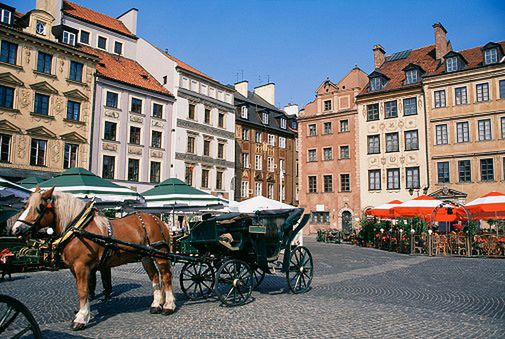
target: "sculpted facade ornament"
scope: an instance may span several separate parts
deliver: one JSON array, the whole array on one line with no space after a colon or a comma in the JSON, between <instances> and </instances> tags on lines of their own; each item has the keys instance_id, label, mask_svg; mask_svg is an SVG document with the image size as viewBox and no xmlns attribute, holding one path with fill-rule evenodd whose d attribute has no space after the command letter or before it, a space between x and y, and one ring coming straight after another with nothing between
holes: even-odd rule
<instances>
[{"instance_id":1,"label":"sculpted facade ornament","mask_svg":"<svg viewBox=\"0 0 505 339\"><path fill-rule=\"evenodd\" d=\"M155 120L151 120L152 122L152 126L154 127L158 127L163 128L164 126L163 122Z\"/></svg>"},{"instance_id":2,"label":"sculpted facade ornament","mask_svg":"<svg viewBox=\"0 0 505 339\"><path fill-rule=\"evenodd\" d=\"M107 117L109 117L117 119L119 118L119 112L110 110L105 110L104 115Z\"/></svg>"},{"instance_id":3,"label":"sculpted facade ornament","mask_svg":"<svg viewBox=\"0 0 505 339\"><path fill-rule=\"evenodd\" d=\"M27 136L23 135L17 135L18 142L17 143L18 147L17 148L17 155L18 159L24 159L26 155Z\"/></svg>"},{"instance_id":4,"label":"sculpted facade ornament","mask_svg":"<svg viewBox=\"0 0 505 339\"><path fill-rule=\"evenodd\" d=\"M102 148L103 150L114 151L114 152L117 151L118 145L113 143L103 143Z\"/></svg>"},{"instance_id":5,"label":"sculpted facade ornament","mask_svg":"<svg viewBox=\"0 0 505 339\"><path fill-rule=\"evenodd\" d=\"M60 65L59 70L60 73L63 73L64 71L65 61L62 59L59 64Z\"/></svg>"},{"instance_id":6,"label":"sculpted facade ornament","mask_svg":"<svg viewBox=\"0 0 505 339\"><path fill-rule=\"evenodd\" d=\"M128 149L128 153L131 154L142 155L143 149L140 147L129 146Z\"/></svg>"},{"instance_id":7,"label":"sculpted facade ornament","mask_svg":"<svg viewBox=\"0 0 505 339\"><path fill-rule=\"evenodd\" d=\"M230 168L234 168L235 166L234 162L229 161L222 159L218 159L206 157L199 156L194 154L180 153L176 152L175 157L178 160L182 160L188 162L199 163L203 164L214 165L217 167Z\"/></svg>"},{"instance_id":8,"label":"sculpted facade ornament","mask_svg":"<svg viewBox=\"0 0 505 339\"><path fill-rule=\"evenodd\" d=\"M31 91L27 89L23 89L20 93L20 104L22 108L25 108L30 105L31 101L32 103L31 96Z\"/></svg>"},{"instance_id":9,"label":"sculpted facade ornament","mask_svg":"<svg viewBox=\"0 0 505 339\"><path fill-rule=\"evenodd\" d=\"M57 113L57 115L61 115L61 114L63 111L64 103L62 98L60 97L55 97L53 100L54 109Z\"/></svg>"},{"instance_id":10,"label":"sculpted facade ornament","mask_svg":"<svg viewBox=\"0 0 505 339\"><path fill-rule=\"evenodd\" d=\"M53 163L57 164L58 163L60 162L60 142L58 141L53 141L55 142L48 141L52 143L53 143L52 147L52 157Z\"/></svg>"},{"instance_id":11,"label":"sculpted facade ornament","mask_svg":"<svg viewBox=\"0 0 505 339\"><path fill-rule=\"evenodd\" d=\"M139 116L134 115L130 115L130 121L133 122L139 123L143 123L143 118Z\"/></svg>"},{"instance_id":12,"label":"sculpted facade ornament","mask_svg":"<svg viewBox=\"0 0 505 339\"><path fill-rule=\"evenodd\" d=\"M157 158L163 158L164 152L159 150L151 150L150 155L152 156L150 157Z\"/></svg>"},{"instance_id":13,"label":"sculpted facade ornament","mask_svg":"<svg viewBox=\"0 0 505 339\"><path fill-rule=\"evenodd\" d=\"M220 129L205 125L190 121L181 119L177 119L177 127L185 128L191 130L193 130L207 134L213 135L217 137L221 137L229 139L235 139L235 133L226 130Z\"/></svg>"},{"instance_id":14,"label":"sculpted facade ornament","mask_svg":"<svg viewBox=\"0 0 505 339\"><path fill-rule=\"evenodd\" d=\"M25 56L26 64L30 64L30 59L31 53L30 49L26 48L25 52Z\"/></svg>"}]
</instances>

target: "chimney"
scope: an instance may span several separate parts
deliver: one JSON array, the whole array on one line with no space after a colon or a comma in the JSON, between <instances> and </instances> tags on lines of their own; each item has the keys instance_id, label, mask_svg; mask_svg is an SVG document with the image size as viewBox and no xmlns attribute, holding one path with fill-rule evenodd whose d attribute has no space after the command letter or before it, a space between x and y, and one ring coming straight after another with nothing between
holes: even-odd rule
<instances>
[{"instance_id":1,"label":"chimney","mask_svg":"<svg viewBox=\"0 0 505 339\"><path fill-rule=\"evenodd\" d=\"M297 104L289 104L283 108L287 115L293 115L298 116L299 111L298 106Z\"/></svg>"},{"instance_id":2,"label":"chimney","mask_svg":"<svg viewBox=\"0 0 505 339\"><path fill-rule=\"evenodd\" d=\"M44 11L50 14L54 17L55 21L54 20L54 25L60 25L62 22L62 14L63 0L36 0L36 9Z\"/></svg>"},{"instance_id":3,"label":"chimney","mask_svg":"<svg viewBox=\"0 0 505 339\"><path fill-rule=\"evenodd\" d=\"M131 8L131 9L116 18L120 20L133 35L136 35L138 9L136 8Z\"/></svg>"},{"instance_id":4,"label":"chimney","mask_svg":"<svg viewBox=\"0 0 505 339\"><path fill-rule=\"evenodd\" d=\"M269 84L262 85L254 88L254 93L256 94L273 106L275 106L275 84L273 83L267 83Z\"/></svg>"},{"instance_id":5,"label":"chimney","mask_svg":"<svg viewBox=\"0 0 505 339\"><path fill-rule=\"evenodd\" d=\"M374 65L375 69L376 69L380 68L385 61L385 51L383 47L379 44L375 45L374 45L373 49L374 59Z\"/></svg>"},{"instance_id":6,"label":"chimney","mask_svg":"<svg viewBox=\"0 0 505 339\"><path fill-rule=\"evenodd\" d=\"M446 32L446 30L441 23L438 22L433 25L435 37L436 58L437 60L441 60L445 54L447 54L450 50L446 37L447 30Z\"/></svg>"},{"instance_id":7,"label":"chimney","mask_svg":"<svg viewBox=\"0 0 505 339\"><path fill-rule=\"evenodd\" d=\"M243 96L247 98L248 96L248 81L244 80L245 81L238 82L234 84L235 90Z\"/></svg>"}]
</instances>

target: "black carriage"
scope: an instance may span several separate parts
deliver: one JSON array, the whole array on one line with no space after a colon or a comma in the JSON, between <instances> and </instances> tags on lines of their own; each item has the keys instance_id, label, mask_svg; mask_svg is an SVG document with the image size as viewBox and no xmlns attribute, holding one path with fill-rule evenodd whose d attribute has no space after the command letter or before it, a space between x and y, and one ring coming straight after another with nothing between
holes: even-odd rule
<instances>
[{"instance_id":1,"label":"black carriage","mask_svg":"<svg viewBox=\"0 0 505 339\"><path fill-rule=\"evenodd\" d=\"M226 306L237 306L246 303L251 296L253 290L261 284L265 275L280 271L285 274L289 288L294 293L302 293L309 290L313 274L313 260L310 252L306 247L294 245L293 241L309 219L308 215L302 216L303 208L291 210L259 211L253 214L232 213L206 219L190 225L190 233L186 239L178 240L196 249L197 260L188 261L183 267L180 276L181 289L190 300L197 300L207 298L215 294Z\"/></svg>"}]
</instances>

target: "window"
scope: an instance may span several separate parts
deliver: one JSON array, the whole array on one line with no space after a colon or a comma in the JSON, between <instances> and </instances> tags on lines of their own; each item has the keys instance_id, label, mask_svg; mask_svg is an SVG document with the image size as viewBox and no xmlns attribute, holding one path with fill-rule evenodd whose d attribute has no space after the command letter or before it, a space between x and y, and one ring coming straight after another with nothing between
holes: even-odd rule
<instances>
[{"instance_id":1,"label":"window","mask_svg":"<svg viewBox=\"0 0 505 339\"><path fill-rule=\"evenodd\" d=\"M379 104L369 104L371 105L367 105L367 121L370 121L379 120Z\"/></svg>"},{"instance_id":2,"label":"window","mask_svg":"<svg viewBox=\"0 0 505 339\"><path fill-rule=\"evenodd\" d=\"M275 135L271 134L268 134L268 144L271 146L275 146Z\"/></svg>"},{"instance_id":3,"label":"window","mask_svg":"<svg viewBox=\"0 0 505 339\"><path fill-rule=\"evenodd\" d=\"M242 140L249 140L249 129L244 127L243 129L242 127Z\"/></svg>"},{"instance_id":4,"label":"window","mask_svg":"<svg viewBox=\"0 0 505 339\"><path fill-rule=\"evenodd\" d=\"M185 171L185 180L186 184L190 185L191 187L193 184L193 165L191 164L186 164Z\"/></svg>"},{"instance_id":5,"label":"window","mask_svg":"<svg viewBox=\"0 0 505 339\"><path fill-rule=\"evenodd\" d=\"M282 129L287 129L287 120L285 118L281 118L280 121L280 125Z\"/></svg>"},{"instance_id":6,"label":"window","mask_svg":"<svg viewBox=\"0 0 505 339\"><path fill-rule=\"evenodd\" d=\"M307 127L309 127L309 136L316 136L317 134L316 126L315 124L311 124Z\"/></svg>"},{"instance_id":7,"label":"window","mask_svg":"<svg viewBox=\"0 0 505 339\"><path fill-rule=\"evenodd\" d=\"M131 181L139 181L139 160L137 159L128 159L128 180Z\"/></svg>"},{"instance_id":8,"label":"window","mask_svg":"<svg viewBox=\"0 0 505 339\"><path fill-rule=\"evenodd\" d=\"M460 105L467 104L467 88L465 87L457 87L459 88L455 88L455 103L456 105Z\"/></svg>"},{"instance_id":9,"label":"window","mask_svg":"<svg viewBox=\"0 0 505 339\"><path fill-rule=\"evenodd\" d=\"M415 97L411 98L408 98L403 100L404 108L404 115L408 116L411 115L416 115L417 113L417 101Z\"/></svg>"},{"instance_id":10,"label":"window","mask_svg":"<svg viewBox=\"0 0 505 339\"><path fill-rule=\"evenodd\" d=\"M69 100L67 103L67 115L66 119L72 121L79 121L80 113L80 104L79 102L71 101Z\"/></svg>"},{"instance_id":11,"label":"window","mask_svg":"<svg viewBox=\"0 0 505 339\"><path fill-rule=\"evenodd\" d=\"M242 156L242 167L245 168L249 168L250 166L250 162L249 153L243 153Z\"/></svg>"},{"instance_id":12,"label":"window","mask_svg":"<svg viewBox=\"0 0 505 339\"><path fill-rule=\"evenodd\" d=\"M205 108L204 113L204 122L207 124L211 124L211 110L207 108Z\"/></svg>"},{"instance_id":13,"label":"window","mask_svg":"<svg viewBox=\"0 0 505 339\"><path fill-rule=\"evenodd\" d=\"M255 185L255 195L258 196L262 196L262 183L260 182L256 182Z\"/></svg>"},{"instance_id":14,"label":"window","mask_svg":"<svg viewBox=\"0 0 505 339\"><path fill-rule=\"evenodd\" d=\"M272 157L268 157L267 160L267 170L270 172L274 172L274 158Z\"/></svg>"},{"instance_id":15,"label":"window","mask_svg":"<svg viewBox=\"0 0 505 339\"><path fill-rule=\"evenodd\" d=\"M317 224L329 224L330 222L330 217L329 212L312 212L312 223Z\"/></svg>"},{"instance_id":16,"label":"window","mask_svg":"<svg viewBox=\"0 0 505 339\"><path fill-rule=\"evenodd\" d=\"M123 50L123 44L121 42L115 41L114 44L114 53L119 54L117 55L121 55Z\"/></svg>"},{"instance_id":17,"label":"window","mask_svg":"<svg viewBox=\"0 0 505 339\"><path fill-rule=\"evenodd\" d=\"M73 81L80 82L82 82L82 75L83 65L84 64L73 61L71 61L70 66L69 79Z\"/></svg>"},{"instance_id":18,"label":"window","mask_svg":"<svg viewBox=\"0 0 505 339\"><path fill-rule=\"evenodd\" d=\"M158 131L152 131L151 142L151 147L157 148L161 148L162 146L162 132Z\"/></svg>"},{"instance_id":19,"label":"window","mask_svg":"<svg viewBox=\"0 0 505 339\"><path fill-rule=\"evenodd\" d=\"M255 134L255 142L258 143L262 143L262 132L260 132L256 131Z\"/></svg>"},{"instance_id":20,"label":"window","mask_svg":"<svg viewBox=\"0 0 505 339\"><path fill-rule=\"evenodd\" d=\"M332 150L332 148L323 148L323 160L328 161L333 159Z\"/></svg>"},{"instance_id":21,"label":"window","mask_svg":"<svg viewBox=\"0 0 505 339\"><path fill-rule=\"evenodd\" d=\"M217 155L219 159L223 159L224 157L224 144L222 143L218 143L218 150Z\"/></svg>"},{"instance_id":22,"label":"window","mask_svg":"<svg viewBox=\"0 0 505 339\"><path fill-rule=\"evenodd\" d=\"M0 61L3 62L15 65L17 60L17 51L18 45L14 43L9 42L5 40L2 40L1 45Z\"/></svg>"},{"instance_id":23,"label":"window","mask_svg":"<svg viewBox=\"0 0 505 339\"><path fill-rule=\"evenodd\" d=\"M406 168L406 188L409 189L416 189L420 188L420 186L419 167L410 167Z\"/></svg>"},{"instance_id":24,"label":"window","mask_svg":"<svg viewBox=\"0 0 505 339\"><path fill-rule=\"evenodd\" d=\"M113 92L107 91L106 98L106 106L112 108L118 108L118 94Z\"/></svg>"},{"instance_id":25,"label":"window","mask_svg":"<svg viewBox=\"0 0 505 339\"><path fill-rule=\"evenodd\" d=\"M163 105L155 103L153 103L152 116L156 118L162 119L163 117Z\"/></svg>"},{"instance_id":26,"label":"window","mask_svg":"<svg viewBox=\"0 0 505 339\"><path fill-rule=\"evenodd\" d=\"M308 150L308 162L313 162L317 161L317 154L315 149L311 150Z\"/></svg>"},{"instance_id":27,"label":"window","mask_svg":"<svg viewBox=\"0 0 505 339\"><path fill-rule=\"evenodd\" d=\"M219 111L218 118L218 127L223 128L224 128L224 121L225 117L224 113L220 112Z\"/></svg>"},{"instance_id":28,"label":"window","mask_svg":"<svg viewBox=\"0 0 505 339\"><path fill-rule=\"evenodd\" d=\"M316 193L317 191L317 177L315 176L309 176L308 179L308 192L311 193Z\"/></svg>"},{"instance_id":29,"label":"window","mask_svg":"<svg viewBox=\"0 0 505 339\"><path fill-rule=\"evenodd\" d=\"M418 130L412 130L410 131L405 131L405 150L407 151L414 150L418 150L419 148Z\"/></svg>"},{"instance_id":30,"label":"window","mask_svg":"<svg viewBox=\"0 0 505 339\"><path fill-rule=\"evenodd\" d=\"M167 84L168 80L167 76L165 76L167 75L163 76L163 85Z\"/></svg>"},{"instance_id":31,"label":"window","mask_svg":"<svg viewBox=\"0 0 505 339\"><path fill-rule=\"evenodd\" d=\"M192 120L195 120L195 105L191 104L189 104L188 109L188 118Z\"/></svg>"},{"instance_id":32,"label":"window","mask_svg":"<svg viewBox=\"0 0 505 339\"><path fill-rule=\"evenodd\" d=\"M457 138L457 143L463 143L468 142L470 141L469 134L469 123L467 122L458 122L457 124L456 122Z\"/></svg>"},{"instance_id":33,"label":"window","mask_svg":"<svg viewBox=\"0 0 505 339\"><path fill-rule=\"evenodd\" d=\"M64 154L64 163L63 168L66 169L77 167L78 148L78 144L69 144L65 143Z\"/></svg>"},{"instance_id":34,"label":"window","mask_svg":"<svg viewBox=\"0 0 505 339\"><path fill-rule=\"evenodd\" d=\"M130 111L132 112L141 114L142 112L142 100L137 98L132 98L131 101L131 106Z\"/></svg>"},{"instance_id":35,"label":"window","mask_svg":"<svg viewBox=\"0 0 505 339\"><path fill-rule=\"evenodd\" d=\"M258 170L262 170L262 156L260 155L255 155L255 169Z\"/></svg>"},{"instance_id":36,"label":"window","mask_svg":"<svg viewBox=\"0 0 505 339\"><path fill-rule=\"evenodd\" d=\"M471 182L471 161L469 160L460 160L462 161L458 161L458 179L460 183L464 183Z\"/></svg>"},{"instance_id":37,"label":"window","mask_svg":"<svg viewBox=\"0 0 505 339\"><path fill-rule=\"evenodd\" d=\"M195 137L189 136L188 135L187 142L187 153L195 153Z\"/></svg>"},{"instance_id":38,"label":"window","mask_svg":"<svg viewBox=\"0 0 505 339\"><path fill-rule=\"evenodd\" d=\"M395 118L398 116L397 113L397 101L395 100L393 101L391 101L385 102L385 118Z\"/></svg>"},{"instance_id":39,"label":"window","mask_svg":"<svg viewBox=\"0 0 505 339\"><path fill-rule=\"evenodd\" d=\"M375 91L379 90L383 88L383 82L381 78L379 77L374 77L370 79L370 91Z\"/></svg>"},{"instance_id":40,"label":"window","mask_svg":"<svg viewBox=\"0 0 505 339\"><path fill-rule=\"evenodd\" d=\"M477 102L489 101L489 85L488 83L485 83L481 84L477 84L476 86L477 98Z\"/></svg>"},{"instance_id":41,"label":"window","mask_svg":"<svg viewBox=\"0 0 505 339\"><path fill-rule=\"evenodd\" d=\"M387 185L387 189L390 190L396 190L400 189L400 169L396 168L392 169L388 169L387 172L387 179L388 177Z\"/></svg>"},{"instance_id":42,"label":"window","mask_svg":"<svg viewBox=\"0 0 505 339\"><path fill-rule=\"evenodd\" d=\"M340 159L349 159L350 157L349 146L347 145L343 146L340 146Z\"/></svg>"},{"instance_id":43,"label":"window","mask_svg":"<svg viewBox=\"0 0 505 339\"><path fill-rule=\"evenodd\" d=\"M498 52L496 48L492 48L484 51L484 64L488 65L489 64L497 63L498 61Z\"/></svg>"},{"instance_id":44,"label":"window","mask_svg":"<svg viewBox=\"0 0 505 339\"><path fill-rule=\"evenodd\" d=\"M349 130L349 124L348 120L341 120L340 123L340 132L348 132Z\"/></svg>"},{"instance_id":45,"label":"window","mask_svg":"<svg viewBox=\"0 0 505 339\"><path fill-rule=\"evenodd\" d=\"M340 191L343 192L350 192L350 175L348 174L340 174Z\"/></svg>"},{"instance_id":46,"label":"window","mask_svg":"<svg viewBox=\"0 0 505 339\"><path fill-rule=\"evenodd\" d=\"M49 101L49 96L37 93L35 95L34 113L40 114L43 115L48 115Z\"/></svg>"},{"instance_id":47,"label":"window","mask_svg":"<svg viewBox=\"0 0 505 339\"><path fill-rule=\"evenodd\" d=\"M280 137L279 135L279 147L283 149L287 148L286 147L286 138L284 137Z\"/></svg>"},{"instance_id":48,"label":"window","mask_svg":"<svg viewBox=\"0 0 505 339\"><path fill-rule=\"evenodd\" d=\"M332 108L332 101L330 100L325 100L324 103L324 110L327 111L331 110Z\"/></svg>"},{"instance_id":49,"label":"window","mask_svg":"<svg viewBox=\"0 0 505 339\"><path fill-rule=\"evenodd\" d=\"M418 81L418 71L416 70L410 70L406 72L406 84L410 84L417 83Z\"/></svg>"},{"instance_id":50,"label":"window","mask_svg":"<svg viewBox=\"0 0 505 339\"><path fill-rule=\"evenodd\" d=\"M201 187L206 188L210 187L209 186L209 170L207 169L202 169L201 186Z\"/></svg>"},{"instance_id":51,"label":"window","mask_svg":"<svg viewBox=\"0 0 505 339\"><path fill-rule=\"evenodd\" d=\"M242 198L246 198L249 197L249 182L247 181L242 181L241 184L241 196Z\"/></svg>"},{"instance_id":52,"label":"window","mask_svg":"<svg viewBox=\"0 0 505 339\"><path fill-rule=\"evenodd\" d=\"M63 36L62 43L70 45L75 46L76 40L76 34L71 32L65 31L63 31Z\"/></svg>"},{"instance_id":53,"label":"window","mask_svg":"<svg viewBox=\"0 0 505 339\"><path fill-rule=\"evenodd\" d=\"M326 134L331 134L332 132L332 123L330 122L324 122L323 127L323 133Z\"/></svg>"},{"instance_id":54,"label":"window","mask_svg":"<svg viewBox=\"0 0 505 339\"><path fill-rule=\"evenodd\" d=\"M500 80L499 83L500 98L503 99L505 99L505 80Z\"/></svg>"},{"instance_id":55,"label":"window","mask_svg":"<svg viewBox=\"0 0 505 339\"><path fill-rule=\"evenodd\" d=\"M450 181L449 162L438 162L437 165L437 173L438 183L449 183Z\"/></svg>"},{"instance_id":56,"label":"window","mask_svg":"<svg viewBox=\"0 0 505 339\"><path fill-rule=\"evenodd\" d=\"M439 91L435 91L434 94L435 108L439 108L447 106L446 105L446 99L445 90L437 90Z\"/></svg>"},{"instance_id":57,"label":"window","mask_svg":"<svg viewBox=\"0 0 505 339\"><path fill-rule=\"evenodd\" d=\"M446 60L446 71L449 72L457 71L458 69L458 61L457 57L451 57Z\"/></svg>"},{"instance_id":58,"label":"window","mask_svg":"<svg viewBox=\"0 0 505 339\"><path fill-rule=\"evenodd\" d=\"M368 154L379 154L380 152L380 142L379 135L370 135L372 136L368 136Z\"/></svg>"},{"instance_id":59,"label":"window","mask_svg":"<svg viewBox=\"0 0 505 339\"><path fill-rule=\"evenodd\" d=\"M51 73L52 55L47 54L42 52L38 52L37 69L38 72L43 73L49 74Z\"/></svg>"},{"instance_id":60,"label":"window","mask_svg":"<svg viewBox=\"0 0 505 339\"><path fill-rule=\"evenodd\" d=\"M333 190L332 179L332 175L324 175L323 178L324 188L324 192L332 192Z\"/></svg>"},{"instance_id":61,"label":"window","mask_svg":"<svg viewBox=\"0 0 505 339\"><path fill-rule=\"evenodd\" d=\"M115 171L115 157L113 156L109 156L105 155L103 156L102 173L102 177L106 179L114 179Z\"/></svg>"},{"instance_id":62,"label":"window","mask_svg":"<svg viewBox=\"0 0 505 339\"><path fill-rule=\"evenodd\" d=\"M501 138L504 139L505 139L505 117L501 117L500 119L501 123Z\"/></svg>"},{"instance_id":63,"label":"window","mask_svg":"<svg viewBox=\"0 0 505 339\"><path fill-rule=\"evenodd\" d=\"M481 159L480 161L481 181L493 181L494 179L494 166L492 157L487 159Z\"/></svg>"},{"instance_id":64,"label":"window","mask_svg":"<svg viewBox=\"0 0 505 339\"><path fill-rule=\"evenodd\" d=\"M98 48L106 50L107 46L107 38L100 36L98 36L97 46Z\"/></svg>"},{"instance_id":65,"label":"window","mask_svg":"<svg viewBox=\"0 0 505 339\"><path fill-rule=\"evenodd\" d=\"M37 166L45 166L45 156L46 152L47 142L46 140L32 139L31 144L30 165Z\"/></svg>"},{"instance_id":66,"label":"window","mask_svg":"<svg viewBox=\"0 0 505 339\"><path fill-rule=\"evenodd\" d=\"M448 132L446 123L441 125L436 125L436 145L441 145L448 144Z\"/></svg>"},{"instance_id":67,"label":"window","mask_svg":"<svg viewBox=\"0 0 505 339\"><path fill-rule=\"evenodd\" d=\"M0 162L9 162L10 158L10 148L11 140L12 136L4 134L0 134Z\"/></svg>"},{"instance_id":68,"label":"window","mask_svg":"<svg viewBox=\"0 0 505 339\"><path fill-rule=\"evenodd\" d=\"M241 118L248 119L248 110L247 106L242 106L241 109L241 115L240 113Z\"/></svg>"},{"instance_id":69,"label":"window","mask_svg":"<svg viewBox=\"0 0 505 339\"><path fill-rule=\"evenodd\" d=\"M268 183L267 188L267 192L268 190L267 194L269 199L274 199L274 184L270 183Z\"/></svg>"},{"instance_id":70,"label":"window","mask_svg":"<svg viewBox=\"0 0 505 339\"><path fill-rule=\"evenodd\" d=\"M141 141L141 128L132 126L130 126L130 132L129 143L132 144L140 145Z\"/></svg>"},{"instance_id":71,"label":"window","mask_svg":"<svg viewBox=\"0 0 505 339\"><path fill-rule=\"evenodd\" d=\"M487 141L492 139L491 124L491 120L489 119L478 120L478 140L481 141Z\"/></svg>"},{"instance_id":72,"label":"window","mask_svg":"<svg viewBox=\"0 0 505 339\"><path fill-rule=\"evenodd\" d=\"M117 123L113 122L105 121L104 130L104 139L107 140L112 141L116 141L116 137Z\"/></svg>"},{"instance_id":73,"label":"window","mask_svg":"<svg viewBox=\"0 0 505 339\"><path fill-rule=\"evenodd\" d=\"M5 24L10 25L11 23L12 12L6 9L1 9L1 11L0 22Z\"/></svg>"},{"instance_id":74,"label":"window","mask_svg":"<svg viewBox=\"0 0 505 339\"><path fill-rule=\"evenodd\" d=\"M149 181L152 183L159 183L161 178L161 163L159 162L151 161L150 166L150 174Z\"/></svg>"},{"instance_id":75,"label":"window","mask_svg":"<svg viewBox=\"0 0 505 339\"><path fill-rule=\"evenodd\" d=\"M283 171L284 174L285 172L285 159L279 159L279 169Z\"/></svg>"},{"instance_id":76,"label":"window","mask_svg":"<svg viewBox=\"0 0 505 339\"><path fill-rule=\"evenodd\" d=\"M80 33L80 42L84 44L88 44L89 46L90 37L90 33L86 31L81 30Z\"/></svg>"},{"instance_id":77,"label":"window","mask_svg":"<svg viewBox=\"0 0 505 339\"><path fill-rule=\"evenodd\" d=\"M370 191L375 190L381 190L381 180L380 176L381 176L380 170L370 170L368 171L369 177L369 189Z\"/></svg>"},{"instance_id":78,"label":"window","mask_svg":"<svg viewBox=\"0 0 505 339\"><path fill-rule=\"evenodd\" d=\"M265 111L262 115L262 120L263 124L269 124L269 114L266 112Z\"/></svg>"},{"instance_id":79,"label":"window","mask_svg":"<svg viewBox=\"0 0 505 339\"><path fill-rule=\"evenodd\" d=\"M386 136L386 152L398 152L399 150L399 134L397 133L387 133Z\"/></svg>"},{"instance_id":80,"label":"window","mask_svg":"<svg viewBox=\"0 0 505 339\"><path fill-rule=\"evenodd\" d=\"M210 140L204 140L203 149L203 155L206 156L210 156L210 142L211 144Z\"/></svg>"},{"instance_id":81,"label":"window","mask_svg":"<svg viewBox=\"0 0 505 339\"><path fill-rule=\"evenodd\" d=\"M12 109L13 108L14 96L14 88L9 87L1 85L0 86L0 107L4 108L8 108Z\"/></svg>"},{"instance_id":82,"label":"window","mask_svg":"<svg viewBox=\"0 0 505 339\"><path fill-rule=\"evenodd\" d=\"M223 172L221 171L217 171L216 174L216 189L218 190L222 190L223 188Z\"/></svg>"}]
</instances>

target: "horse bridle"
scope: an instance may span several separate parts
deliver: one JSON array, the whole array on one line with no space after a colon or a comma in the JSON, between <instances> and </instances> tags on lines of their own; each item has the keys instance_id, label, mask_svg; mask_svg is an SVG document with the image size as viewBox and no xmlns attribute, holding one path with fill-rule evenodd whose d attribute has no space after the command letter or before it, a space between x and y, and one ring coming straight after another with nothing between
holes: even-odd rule
<instances>
[{"instance_id":1,"label":"horse bridle","mask_svg":"<svg viewBox=\"0 0 505 339\"><path fill-rule=\"evenodd\" d=\"M24 220L17 219L16 221L30 226L21 234L24 235L31 231L33 237L35 232L36 226L39 226L42 219L47 211L52 211L53 209L52 199L48 199L46 205L43 205L43 208L39 207L41 206L36 207L36 210L39 215L38 216L33 222L29 222Z\"/></svg>"}]
</instances>

